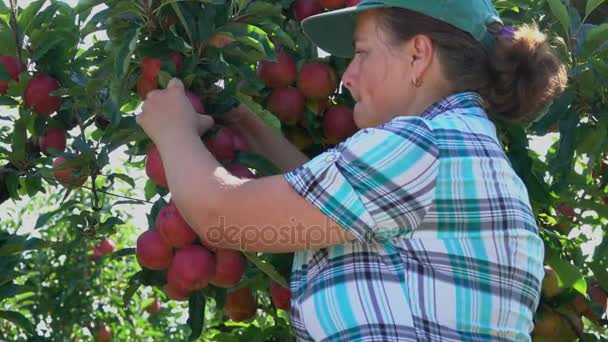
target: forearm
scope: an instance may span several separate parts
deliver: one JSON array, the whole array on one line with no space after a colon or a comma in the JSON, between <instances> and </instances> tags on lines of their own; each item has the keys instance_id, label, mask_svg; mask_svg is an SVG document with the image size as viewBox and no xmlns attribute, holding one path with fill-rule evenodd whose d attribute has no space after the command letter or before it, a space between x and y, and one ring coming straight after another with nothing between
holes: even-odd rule
<instances>
[{"instance_id":1,"label":"forearm","mask_svg":"<svg viewBox=\"0 0 608 342\"><path fill-rule=\"evenodd\" d=\"M173 200L188 224L196 230L205 220L205 208L210 208L212 199L222 186L229 186L230 182L239 181L236 177L231 177L206 148L195 132L185 132L178 134L173 134L164 142L156 142L160 153L168 184Z\"/></svg>"},{"instance_id":2,"label":"forearm","mask_svg":"<svg viewBox=\"0 0 608 342\"><path fill-rule=\"evenodd\" d=\"M308 157L298 149L280 133L268 126L253 113L243 106L239 106L234 110L246 111L236 128L249 140L253 142L254 151L259 153L274 163L282 172L289 172L309 161Z\"/></svg>"}]
</instances>

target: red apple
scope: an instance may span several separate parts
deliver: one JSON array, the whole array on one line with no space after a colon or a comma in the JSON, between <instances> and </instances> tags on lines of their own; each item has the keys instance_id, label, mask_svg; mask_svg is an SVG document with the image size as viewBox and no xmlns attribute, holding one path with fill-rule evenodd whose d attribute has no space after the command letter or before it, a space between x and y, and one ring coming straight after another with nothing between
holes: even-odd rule
<instances>
[{"instance_id":1,"label":"red apple","mask_svg":"<svg viewBox=\"0 0 608 342\"><path fill-rule=\"evenodd\" d=\"M162 67L162 60L155 58L150 58L146 57L142 59L142 63L141 67L142 71L142 77L148 80L153 80L157 78L158 74Z\"/></svg>"},{"instance_id":2,"label":"red apple","mask_svg":"<svg viewBox=\"0 0 608 342\"><path fill-rule=\"evenodd\" d=\"M77 187L82 185L86 182L87 176L85 175L75 176L74 174L76 169L72 166L63 166L64 162L65 163L69 161L65 158L61 156L55 158L53 164L53 169L57 170L53 172L53 176L59 183L65 187Z\"/></svg>"},{"instance_id":3,"label":"red apple","mask_svg":"<svg viewBox=\"0 0 608 342\"><path fill-rule=\"evenodd\" d=\"M197 236L193 230L184 219L174 204L169 204L161 209L158 215L157 222L159 232L166 243L171 246L177 248L181 248L192 244L196 240Z\"/></svg>"},{"instance_id":4,"label":"red apple","mask_svg":"<svg viewBox=\"0 0 608 342\"><path fill-rule=\"evenodd\" d=\"M48 156L50 155L49 150L52 148L58 151L55 152L64 152L66 147L66 133L64 129L60 128L51 127L46 130L44 134L40 136L39 141L39 145L41 152Z\"/></svg>"},{"instance_id":5,"label":"red apple","mask_svg":"<svg viewBox=\"0 0 608 342\"><path fill-rule=\"evenodd\" d=\"M171 26L175 25L178 21L178 20L177 16L173 15L168 15L160 18L159 22L161 27L165 30L169 30Z\"/></svg>"},{"instance_id":6,"label":"red apple","mask_svg":"<svg viewBox=\"0 0 608 342\"><path fill-rule=\"evenodd\" d=\"M177 52L174 51L169 54L169 57L175 66L176 72L178 75L181 71L183 66L184 60L184 59L183 55Z\"/></svg>"},{"instance_id":7,"label":"red apple","mask_svg":"<svg viewBox=\"0 0 608 342\"><path fill-rule=\"evenodd\" d=\"M153 270L163 270L168 268L171 264L173 257L172 248L165 243L158 230L154 229L149 229L141 234L138 238L136 244L136 258L141 266Z\"/></svg>"},{"instance_id":8,"label":"red apple","mask_svg":"<svg viewBox=\"0 0 608 342\"><path fill-rule=\"evenodd\" d=\"M333 10L345 7L345 0L319 0L321 7L328 10Z\"/></svg>"},{"instance_id":9,"label":"red apple","mask_svg":"<svg viewBox=\"0 0 608 342\"><path fill-rule=\"evenodd\" d=\"M227 35L223 34L215 33L209 40L207 43L208 45L213 46L217 48L222 48L231 43L235 41L233 38Z\"/></svg>"},{"instance_id":10,"label":"red apple","mask_svg":"<svg viewBox=\"0 0 608 342\"><path fill-rule=\"evenodd\" d=\"M216 286L227 288L237 285L240 281L245 270L245 262L240 252L235 250L223 250L221 249L216 251L215 256L216 263L215 266L215 275L211 278L210 283Z\"/></svg>"},{"instance_id":11,"label":"red apple","mask_svg":"<svg viewBox=\"0 0 608 342\"><path fill-rule=\"evenodd\" d=\"M314 144L313 140L305 129L298 126L292 126L286 132L286 138L295 146L300 150L305 150Z\"/></svg>"},{"instance_id":12,"label":"red apple","mask_svg":"<svg viewBox=\"0 0 608 342\"><path fill-rule=\"evenodd\" d=\"M201 96L199 96L189 91L186 91L186 95L188 98L194 109L197 113L204 114L205 112L203 101Z\"/></svg>"},{"instance_id":13,"label":"red apple","mask_svg":"<svg viewBox=\"0 0 608 342\"><path fill-rule=\"evenodd\" d=\"M568 205L564 203L560 203L556 209L556 211L561 215L570 218L574 218L576 214L573 208Z\"/></svg>"},{"instance_id":14,"label":"red apple","mask_svg":"<svg viewBox=\"0 0 608 342\"><path fill-rule=\"evenodd\" d=\"M323 9L320 4L318 0L296 0L293 6L293 14L295 19L299 22L308 17L323 12Z\"/></svg>"},{"instance_id":15,"label":"red apple","mask_svg":"<svg viewBox=\"0 0 608 342\"><path fill-rule=\"evenodd\" d=\"M101 324L98 328L95 334L95 340L99 342L108 342L112 340L112 334L111 330L107 325L103 324Z\"/></svg>"},{"instance_id":16,"label":"red apple","mask_svg":"<svg viewBox=\"0 0 608 342\"><path fill-rule=\"evenodd\" d=\"M323 127L325 135L329 143L336 144L355 133L358 130L354 120L353 110L347 106L337 105L329 108L325 113L323 119Z\"/></svg>"},{"instance_id":17,"label":"red apple","mask_svg":"<svg viewBox=\"0 0 608 342\"><path fill-rule=\"evenodd\" d=\"M260 62L257 71L257 75L269 88L284 88L295 82L297 75L297 70L295 60L285 51L282 50L277 53L277 62L265 61Z\"/></svg>"},{"instance_id":18,"label":"red apple","mask_svg":"<svg viewBox=\"0 0 608 342\"><path fill-rule=\"evenodd\" d=\"M223 309L230 319L237 322L247 320L252 318L256 315L257 307L257 300L251 289L248 287L243 287L241 288L227 293L225 303Z\"/></svg>"},{"instance_id":19,"label":"red apple","mask_svg":"<svg viewBox=\"0 0 608 342\"><path fill-rule=\"evenodd\" d=\"M255 178L255 174L251 172L248 168L240 164L235 162L225 167L232 174L237 177L242 178L246 178L250 179Z\"/></svg>"},{"instance_id":20,"label":"red apple","mask_svg":"<svg viewBox=\"0 0 608 342\"><path fill-rule=\"evenodd\" d=\"M109 254L113 252L115 248L115 245L113 241L109 239L103 239L97 248L103 253L103 255Z\"/></svg>"},{"instance_id":21,"label":"red apple","mask_svg":"<svg viewBox=\"0 0 608 342\"><path fill-rule=\"evenodd\" d=\"M168 275L179 287L192 291L206 287L215 273L215 263L214 256L204 247L196 245L191 245L177 251L171 264Z\"/></svg>"},{"instance_id":22,"label":"red apple","mask_svg":"<svg viewBox=\"0 0 608 342\"><path fill-rule=\"evenodd\" d=\"M251 149L249 145L243 136L238 132L234 130L230 130L232 134L233 142L233 147L235 151L250 151Z\"/></svg>"},{"instance_id":23,"label":"red apple","mask_svg":"<svg viewBox=\"0 0 608 342\"><path fill-rule=\"evenodd\" d=\"M298 75L297 86L298 88L306 98L320 100L326 99L335 92L338 82L335 72L331 66L327 64L319 62L310 62L303 65Z\"/></svg>"},{"instance_id":24,"label":"red apple","mask_svg":"<svg viewBox=\"0 0 608 342\"><path fill-rule=\"evenodd\" d=\"M345 0L345 5L346 7L350 7L359 5L359 4L361 0Z\"/></svg>"},{"instance_id":25,"label":"red apple","mask_svg":"<svg viewBox=\"0 0 608 342\"><path fill-rule=\"evenodd\" d=\"M588 292L589 295L593 300L596 303L601 307L603 312L607 312L606 311L608 307L608 294L598 285L592 285Z\"/></svg>"},{"instance_id":26,"label":"red apple","mask_svg":"<svg viewBox=\"0 0 608 342\"><path fill-rule=\"evenodd\" d=\"M278 117L280 121L288 125L292 125L298 122L304 116L305 104L305 99L301 92L296 88L291 86L286 88L280 88L274 89L269 98L267 106L269 111L273 113Z\"/></svg>"},{"instance_id":27,"label":"red apple","mask_svg":"<svg viewBox=\"0 0 608 342\"><path fill-rule=\"evenodd\" d=\"M608 160L603 160L601 163L600 169L598 170L593 170L592 172L592 176L593 178L597 178L605 174L608 169Z\"/></svg>"},{"instance_id":28,"label":"red apple","mask_svg":"<svg viewBox=\"0 0 608 342\"><path fill-rule=\"evenodd\" d=\"M161 311L161 303L157 300L159 299L153 299L155 300L144 309L150 314L153 315Z\"/></svg>"},{"instance_id":29,"label":"red apple","mask_svg":"<svg viewBox=\"0 0 608 342\"><path fill-rule=\"evenodd\" d=\"M286 311L290 311L290 306L291 294L289 289L281 286L273 281L271 281L270 292L273 304L278 308Z\"/></svg>"},{"instance_id":30,"label":"red apple","mask_svg":"<svg viewBox=\"0 0 608 342\"><path fill-rule=\"evenodd\" d=\"M48 75L43 74L33 77L27 84L24 94L24 99L25 105L35 113L42 116L48 116L57 111L61 106L62 100L60 96L51 96L49 93L60 88L60 84L53 78Z\"/></svg>"},{"instance_id":31,"label":"red apple","mask_svg":"<svg viewBox=\"0 0 608 342\"><path fill-rule=\"evenodd\" d=\"M164 290L167 296L170 300L181 301L189 300L188 299L191 293L191 291L182 288L171 275L168 274L167 278L167 282L165 286L164 285Z\"/></svg>"},{"instance_id":32,"label":"red apple","mask_svg":"<svg viewBox=\"0 0 608 342\"><path fill-rule=\"evenodd\" d=\"M161 157L156 145L152 145L148 151L146 158L145 166L146 174L156 185L161 187L168 188L168 185L162 161Z\"/></svg>"},{"instance_id":33,"label":"red apple","mask_svg":"<svg viewBox=\"0 0 608 342\"><path fill-rule=\"evenodd\" d=\"M17 81L19 80L19 74L27 69L26 68L25 65L19 61L18 57L8 56L0 56L0 64L2 64L11 79ZM9 80L0 80L0 94L6 94L8 87Z\"/></svg>"},{"instance_id":34,"label":"red apple","mask_svg":"<svg viewBox=\"0 0 608 342\"><path fill-rule=\"evenodd\" d=\"M96 246L93 250L92 254L89 255L89 260L97 261L99 258L103 256L103 252L97 247Z\"/></svg>"},{"instance_id":35,"label":"red apple","mask_svg":"<svg viewBox=\"0 0 608 342\"><path fill-rule=\"evenodd\" d=\"M235 156L234 143L232 131L225 127L221 127L212 137L205 138L204 143L208 149L217 160L232 160Z\"/></svg>"},{"instance_id":36,"label":"red apple","mask_svg":"<svg viewBox=\"0 0 608 342\"><path fill-rule=\"evenodd\" d=\"M138 79L137 84L137 93L139 97L143 100L145 100L147 95L150 91L158 89L158 80L156 79L147 79L143 77L142 77Z\"/></svg>"}]
</instances>

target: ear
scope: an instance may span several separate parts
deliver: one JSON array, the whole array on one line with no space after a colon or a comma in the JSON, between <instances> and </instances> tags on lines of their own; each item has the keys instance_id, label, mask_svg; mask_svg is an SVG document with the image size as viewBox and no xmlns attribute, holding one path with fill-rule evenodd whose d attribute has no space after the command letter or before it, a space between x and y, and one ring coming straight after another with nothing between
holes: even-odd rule
<instances>
[{"instance_id":1,"label":"ear","mask_svg":"<svg viewBox=\"0 0 608 342\"><path fill-rule=\"evenodd\" d=\"M408 61L412 70L413 75L418 79L423 79L428 70L432 64L435 55L434 52L434 46L430 36L420 34L413 37L409 42Z\"/></svg>"}]
</instances>

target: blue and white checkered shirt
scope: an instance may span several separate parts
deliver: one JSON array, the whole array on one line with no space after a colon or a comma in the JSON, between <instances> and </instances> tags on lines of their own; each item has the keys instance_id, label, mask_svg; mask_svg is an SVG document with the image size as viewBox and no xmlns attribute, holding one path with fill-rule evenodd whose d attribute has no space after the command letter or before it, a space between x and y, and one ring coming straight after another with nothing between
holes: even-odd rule
<instances>
[{"instance_id":1,"label":"blue and white checkered shirt","mask_svg":"<svg viewBox=\"0 0 608 342\"><path fill-rule=\"evenodd\" d=\"M333 341L529 341L533 323L533 314L539 302L543 270L544 250L530 205L526 188L511 166L496 135L496 129L485 113L481 97L476 93L469 92L451 95L437 102L420 116L399 116L380 126L361 130L344 142L325 152L285 176L289 184L302 196L356 237L356 241L319 250L296 253L291 280L292 302L291 318L298 340Z\"/></svg>"}]
</instances>

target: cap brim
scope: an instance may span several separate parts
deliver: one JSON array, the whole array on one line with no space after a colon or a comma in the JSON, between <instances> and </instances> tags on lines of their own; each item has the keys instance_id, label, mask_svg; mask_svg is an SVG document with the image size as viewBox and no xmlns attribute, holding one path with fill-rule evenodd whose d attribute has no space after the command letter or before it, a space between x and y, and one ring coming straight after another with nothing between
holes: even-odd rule
<instances>
[{"instance_id":1,"label":"cap brim","mask_svg":"<svg viewBox=\"0 0 608 342\"><path fill-rule=\"evenodd\" d=\"M367 3L356 6L330 11L309 17L303 20L301 24L304 33L317 47L329 53L338 57L348 58L352 57L354 53L353 42L353 35L355 30L357 13L368 9L386 7L381 3Z\"/></svg>"}]
</instances>

